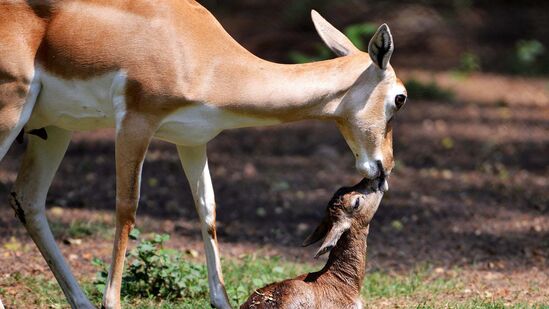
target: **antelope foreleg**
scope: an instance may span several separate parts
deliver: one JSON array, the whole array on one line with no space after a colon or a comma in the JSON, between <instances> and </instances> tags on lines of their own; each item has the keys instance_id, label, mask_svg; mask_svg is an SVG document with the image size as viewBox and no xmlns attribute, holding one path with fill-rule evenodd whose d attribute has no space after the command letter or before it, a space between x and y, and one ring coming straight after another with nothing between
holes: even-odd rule
<instances>
[{"instance_id":1,"label":"antelope foreleg","mask_svg":"<svg viewBox=\"0 0 549 309\"><path fill-rule=\"evenodd\" d=\"M216 205L213 188L209 171L206 150L206 145L195 147L188 147L178 146L178 152L184 169L189 182L201 223L201 230L205 248L208 271L208 279L210 291L210 300L213 307L225 309L231 307L225 290L217 241L215 224L216 216L215 209Z\"/></svg>"},{"instance_id":2,"label":"antelope foreleg","mask_svg":"<svg viewBox=\"0 0 549 309\"><path fill-rule=\"evenodd\" d=\"M116 309L120 308L120 295L123 270L128 242L128 237L135 223L136 213L139 199L140 189L140 182L142 167L146 152L156 127L141 116L136 114L128 114L117 127L116 146L116 228L111 267L109 273L108 280L104 295L103 302L104 307L108 309Z\"/></svg>"}]
</instances>

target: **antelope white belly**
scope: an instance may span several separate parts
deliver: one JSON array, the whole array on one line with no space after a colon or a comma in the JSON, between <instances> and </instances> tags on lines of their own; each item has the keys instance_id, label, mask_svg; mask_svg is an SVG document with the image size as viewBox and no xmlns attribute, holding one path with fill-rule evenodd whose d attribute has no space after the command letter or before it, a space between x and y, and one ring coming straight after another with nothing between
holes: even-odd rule
<instances>
[{"instance_id":1,"label":"antelope white belly","mask_svg":"<svg viewBox=\"0 0 549 309\"><path fill-rule=\"evenodd\" d=\"M111 91L114 78L121 72L112 72L85 80L75 79L64 79L51 74L41 69L36 69L39 71L42 88L32 118L28 125L35 128L52 125L72 131L89 130L108 127L114 127L115 122Z\"/></svg>"},{"instance_id":2,"label":"antelope white belly","mask_svg":"<svg viewBox=\"0 0 549 309\"><path fill-rule=\"evenodd\" d=\"M180 145L189 146L203 145L215 137L223 130L247 127L272 125L280 123L279 119L271 118L262 118L245 115L225 110L212 106L198 104L181 108L165 118L155 136L160 139Z\"/></svg>"},{"instance_id":3,"label":"antelope white belly","mask_svg":"<svg viewBox=\"0 0 549 309\"><path fill-rule=\"evenodd\" d=\"M86 80L74 79L64 79L37 68L42 86L40 94L31 118L27 125L27 129L36 129L52 125L71 131L91 130L101 128L110 128L115 127L117 118L123 117L125 112L124 91L126 78L124 72L112 72ZM166 117L160 125L155 137L175 144L189 146L203 145L212 139L225 129L271 125L280 123L279 119L255 117L237 113L204 104L194 104L182 107Z\"/></svg>"}]
</instances>

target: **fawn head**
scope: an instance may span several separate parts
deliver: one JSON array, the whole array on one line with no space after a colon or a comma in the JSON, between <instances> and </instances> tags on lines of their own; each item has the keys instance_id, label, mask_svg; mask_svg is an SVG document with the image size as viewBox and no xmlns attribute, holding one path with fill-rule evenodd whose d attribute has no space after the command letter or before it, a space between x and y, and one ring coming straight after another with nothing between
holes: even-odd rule
<instances>
[{"instance_id":1,"label":"fawn head","mask_svg":"<svg viewBox=\"0 0 549 309\"><path fill-rule=\"evenodd\" d=\"M334 248L342 235L353 227L357 230L362 230L367 228L379 206L383 193L379 188L382 180L379 178L371 180L365 178L359 183L354 186L340 188L333 196L328 205L325 216L321 222L311 235L304 241L303 246L308 246L322 239L325 239L314 257L319 257Z\"/></svg>"}]
</instances>

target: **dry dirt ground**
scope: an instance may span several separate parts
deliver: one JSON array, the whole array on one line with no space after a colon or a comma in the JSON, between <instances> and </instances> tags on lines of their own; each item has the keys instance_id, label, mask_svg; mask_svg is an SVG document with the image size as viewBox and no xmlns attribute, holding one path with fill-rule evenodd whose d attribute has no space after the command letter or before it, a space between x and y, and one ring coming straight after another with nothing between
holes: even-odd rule
<instances>
[{"instance_id":1,"label":"dry dirt ground","mask_svg":"<svg viewBox=\"0 0 549 309\"><path fill-rule=\"evenodd\" d=\"M369 239L369 267L396 273L405 273L422 265L431 265L439 274L448 274L457 269L464 286L446 295L446 299L465 299L474 295L502 299L508 302L549 302L549 81L479 75L457 80L450 75L407 71L402 75L423 80L435 79L441 84L455 89L457 96L454 102L423 101L411 99L395 120L395 153L397 165L390 179L390 192L386 195L373 223ZM305 122L276 127L237 130L221 134L209 147L211 170L218 203L218 232L223 256L237 258L243 254L257 252L267 255L282 255L289 259L310 262L314 248L304 250L298 246L322 216L326 203L337 187L358 181L353 158L333 123ZM100 232L84 238L80 246L63 244L69 225L91 222L96 226L112 227L114 207L114 147L112 131L76 134L51 189L48 200L48 214L53 223L62 250L80 279L90 281L96 271L90 262L94 256L109 259L111 237ZM138 213L138 227L145 232L168 232L173 236L169 246L202 252L197 219L190 194L174 146L156 141L148 153L144 169L141 201ZM0 166L0 228L0 287L15 293L19 286L2 286L1 281L15 272L25 275L42 274L50 276L46 266L7 203L7 195L15 179L24 146L15 144ZM379 300L379 306L389 307L410 304L410 299Z\"/></svg>"}]
</instances>

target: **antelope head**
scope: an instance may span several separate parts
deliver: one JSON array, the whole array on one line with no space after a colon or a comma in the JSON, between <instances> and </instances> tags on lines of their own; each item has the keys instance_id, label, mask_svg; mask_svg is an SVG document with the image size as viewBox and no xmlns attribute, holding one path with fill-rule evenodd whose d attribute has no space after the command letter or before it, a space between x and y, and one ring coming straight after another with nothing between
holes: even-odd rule
<instances>
[{"instance_id":1,"label":"antelope head","mask_svg":"<svg viewBox=\"0 0 549 309\"><path fill-rule=\"evenodd\" d=\"M340 57L362 55L365 60L363 73L358 77L339 103L335 113L339 129L356 158L356 167L359 173L368 179L381 178L382 182L380 187L383 191L388 189L386 178L390 173L394 165L392 143L392 131L391 122L397 112L406 103L407 93L403 84L396 76L395 72L390 64L390 60L394 49L393 39L389 27L385 24L381 25L370 40L367 54L359 50L347 37L328 22L314 10L312 16L316 29L327 46Z\"/></svg>"},{"instance_id":2,"label":"antelope head","mask_svg":"<svg viewBox=\"0 0 549 309\"><path fill-rule=\"evenodd\" d=\"M379 178L371 180L365 178L364 180L352 187L343 187L336 192L330 201L327 208L325 216L319 225L309 237L304 241L303 246L308 246L322 239L325 239L314 257L318 257L328 252L336 246L341 236L352 228L356 231L361 231L367 229L369 224L377 210L382 198L383 194L378 188L382 180Z\"/></svg>"}]
</instances>

